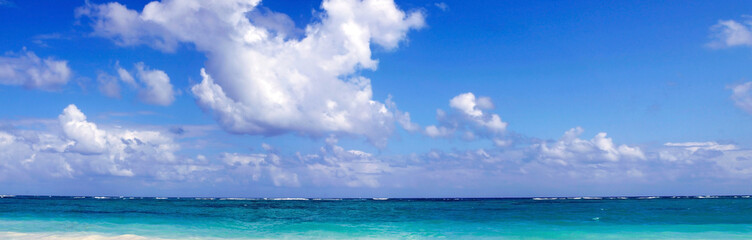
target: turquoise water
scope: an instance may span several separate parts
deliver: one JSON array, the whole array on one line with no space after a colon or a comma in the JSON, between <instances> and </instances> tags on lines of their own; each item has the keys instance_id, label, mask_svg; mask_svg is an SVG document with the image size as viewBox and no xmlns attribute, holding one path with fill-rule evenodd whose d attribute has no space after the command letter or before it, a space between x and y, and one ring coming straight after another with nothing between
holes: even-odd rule
<instances>
[{"instance_id":1,"label":"turquoise water","mask_svg":"<svg viewBox=\"0 0 752 240\"><path fill-rule=\"evenodd\" d=\"M192 199L119 198L29 197L16 196L0 198L0 238L33 239L74 239L86 237L93 239L145 239L152 238L175 239L348 239L353 238L376 239L621 239L629 238L674 239L752 239L752 198L742 196L711 198L684 197L680 198L658 198L546 199L394 199L384 200L362 199L321 199L293 200L251 199Z\"/></svg>"}]
</instances>

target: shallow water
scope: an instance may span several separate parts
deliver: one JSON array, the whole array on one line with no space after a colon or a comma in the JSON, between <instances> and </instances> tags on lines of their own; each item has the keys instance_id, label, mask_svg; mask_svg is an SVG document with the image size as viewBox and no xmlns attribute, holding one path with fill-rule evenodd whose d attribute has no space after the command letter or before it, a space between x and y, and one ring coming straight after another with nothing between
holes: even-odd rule
<instances>
[{"instance_id":1,"label":"shallow water","mask_svg":"<svg viewBox=\"0 0 752 240\"><path fill-rule=\"evenodd\" d=\"M96 198L7 196L0 199L0 238L5 239L266 239L438 239L479 239L483 238L506 239L623 239L627 238L652 239L752 239L752 199L745 196L710 198L685 197L679 198L645 198L511 199L392 199L384 200L362 199L204 199L184 198L180 199L130 198Z\"/></svg>"}]
</instances>

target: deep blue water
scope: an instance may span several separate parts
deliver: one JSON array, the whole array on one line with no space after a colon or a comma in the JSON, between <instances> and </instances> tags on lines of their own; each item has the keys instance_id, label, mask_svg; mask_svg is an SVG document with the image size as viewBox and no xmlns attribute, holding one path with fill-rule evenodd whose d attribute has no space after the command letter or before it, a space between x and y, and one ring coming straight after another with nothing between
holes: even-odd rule
<instances>
[{"instance_id":1,"label":"deep blue water","mask_svg":"<svg viewBox=\"0 0 752 240\"><path fill-rule=\"evenodd\" d=\"M0 198L0 238L35 239L65 239L86 237L107 239L128 238L204 239L209 238L268 239L307 239L358 238L387 239L478 239L482 238L505 239L622 239L626 238L679 239L727 239L731 238L752 239L752 198L737 196L710 198L685 197L643 198L559 199L394 199L384 200L362 199L311 199L303 200L239 199L151 198L94 198L13 196Z\"/></svg>"}]
</instances>

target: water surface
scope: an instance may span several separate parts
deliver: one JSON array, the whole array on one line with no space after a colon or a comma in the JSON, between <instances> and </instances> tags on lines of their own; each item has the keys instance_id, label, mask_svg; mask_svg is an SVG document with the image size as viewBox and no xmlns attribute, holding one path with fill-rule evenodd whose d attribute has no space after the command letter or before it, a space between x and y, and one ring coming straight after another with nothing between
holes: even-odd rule
<instances>
[{"instance_id":1,"label":"water surface","mask_svg":"<svg viewBox=\"0 0 752 240\"><path fill-rule=\"evenodd\" d=\"M77 239L87 237L91 239L375 239L623 239L752 239L752 200L747 196L733 196L712 198L696 197L581 198L491 199L238 199L177 198L81 197L6 196L0 199L0 239Z\"/></svg>"}]
</instances>

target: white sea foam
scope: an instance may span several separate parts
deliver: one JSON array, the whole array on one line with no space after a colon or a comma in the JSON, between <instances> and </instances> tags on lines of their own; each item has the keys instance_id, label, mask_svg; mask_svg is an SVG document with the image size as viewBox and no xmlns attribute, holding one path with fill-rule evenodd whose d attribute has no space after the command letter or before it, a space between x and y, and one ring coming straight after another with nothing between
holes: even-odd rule
<instances>
[{"instance_id":1,"label":"white sea foam","mask_svg":"<svg viewBox=\"0 0 752 240\"><path fill-rule=\"evenodd\" d=\"M539 198L533 198L533 200L539 200L537 201L544 200L555 200L559 199L555 197L548 198L543 197Z\"/></svg>"},{"instance_id":2,"label":"white sea foam","mask_svg":"<svg viewBox=\"0 0 752 240\"><path fill-rule=\"evenodd\" d=\"M76 239L93 240L163 240L163 238L146 237L135 235L130 234L120 235L112 235L110 236L92 233L56 233L52 232L36 233L3 232L0 232L0 239L29 240L72 240Z\"/></svg>"},{"instance_id":3,"label":"white sea foam","mask_svg":"<svg viewBox=\"0 0 752 240\"><path fill-rule=\"evenodd\" d=\"M379 200L384 201L382 200L387 200L390 198L372 198L372 200Z\"/></svg>"},{"instance_id":4,"label":"white sea foam","mask_svg":"<svg viewBox=\"0 0 752 240\"><path fill-rule=\"evenodd\" d=\"M225 238L197 237L164 238L140 236L132 234L114 235L107 235L99 233L87 232L41 232L33 233L11 232L0 232L0 239L23 240L176 240L181 239L197 240L199 239L220 240ZM256 239L260 240L265 238L241 238L244 239Z\"/></svg>"},{"instance_id":5,"label":"white sea foam","mask_svg":"<svg viewBox=\"0 0 752 240\"><path fill-rule=\"evenodd\" d=\"M308 198L264 198L264 200L268 200L283 201L287 201L296 200L300 201L309 200Z\"/></svg>"},{"instance_id":6,"label":"white sea foam","mask_svg":"<svg viewBox=\"0 0 752 240\"><path fill-rule=\"evenodd\" d=\"M649 196L647 197L638 197L638 199L657 199L661 197L656 196Z\"/></svg>"},{"instance_id":7,"label":"white sea foam","mask_svg":"<svg viewBox=\"0 0 752 240\"><path fill-rule=\"evenodd\" d=\"M720 198L717 196L713 196L708 195L704 196L696 196L696 198L701 199L709 199Z\"/></svg>"}]
</instances>

